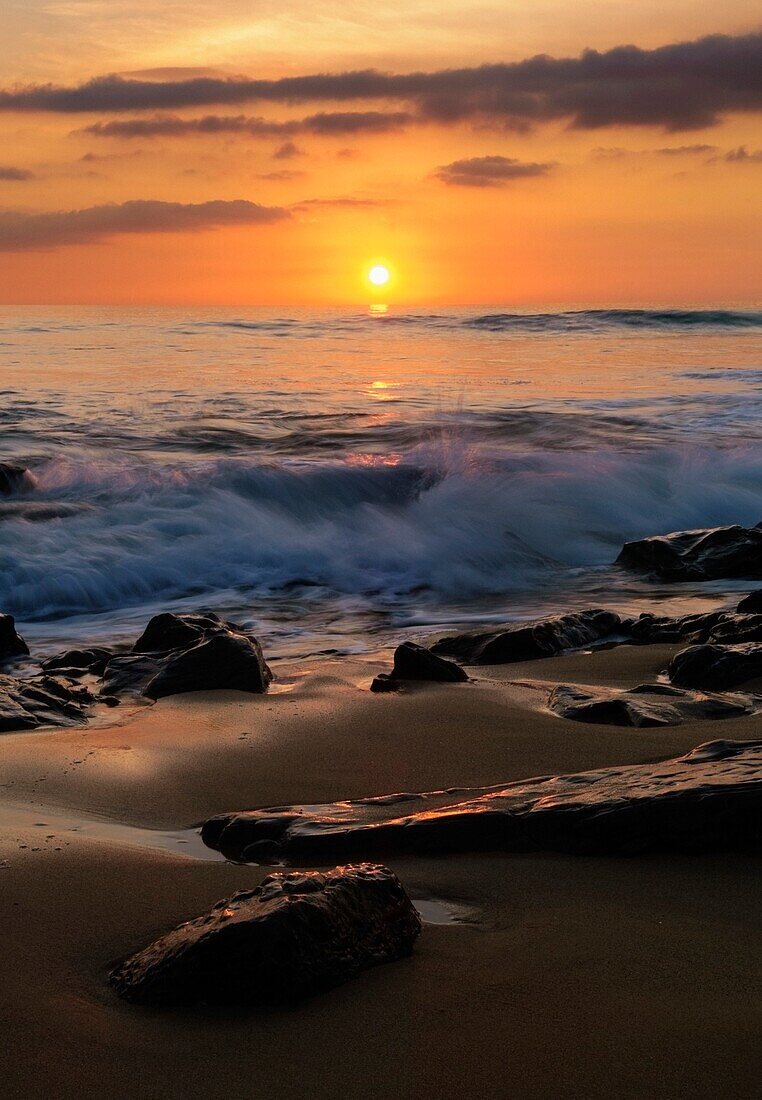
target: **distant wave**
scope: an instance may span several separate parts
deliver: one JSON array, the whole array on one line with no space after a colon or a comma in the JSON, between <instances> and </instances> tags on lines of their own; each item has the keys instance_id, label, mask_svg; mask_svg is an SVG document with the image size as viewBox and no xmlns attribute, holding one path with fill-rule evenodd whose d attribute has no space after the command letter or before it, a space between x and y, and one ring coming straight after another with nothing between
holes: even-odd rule
<instances>
[{"instance_id":1,"label":"distant wave","mask_svg":"<svg viewBox=\"0 0 762 1100\"><path fill-rule=\"evenodd\" d=\"M326 319L289 317L261 319L232 318L197 321L183 327L182 332L192 333L193 329L217 329L277 337L309 338L327 334L340 337L368 325L417 327L421 329L456 330L468 329L487 332L598 333L611 329L679 330L694 329L731 330L762 328L762 312L717 309L697 310L665 309L595 309L554 312L503 312L472 315L460 309L447 313L406 312L390 307L386 313L372 315L364 313L334 315Z\"/></svg>"},{"instance_id":2,"label":"distant wave","mask_svg":"<svg viewBox=\"0 0 762 1100\"><path fill-rule=\"evenodd\" d=\"M608 328L680 329L700 327L718 329L745 329L762 327L762 312L719 310L680 310L612 309L608 310L583 310L554 313L497 313L468 318L463 321L464 326L496 332L516 329L557 332L567 331L594 332Z\"/></svg>"}]
</instances>

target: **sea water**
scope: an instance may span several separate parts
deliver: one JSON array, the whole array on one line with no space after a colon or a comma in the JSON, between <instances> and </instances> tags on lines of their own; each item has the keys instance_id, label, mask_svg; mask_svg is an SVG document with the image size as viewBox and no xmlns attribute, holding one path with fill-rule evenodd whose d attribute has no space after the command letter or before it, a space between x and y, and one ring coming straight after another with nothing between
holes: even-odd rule
<instances>
[{"instance_id":1,"label":"sea water","mask_svg":"<svg viewBox=\"0 0 762 1100\"><path fill-rule=\"evenodd\" d=\"M671 530L762 521L762 313L747 308L517 311L483 308L427 311L398 308L323 310L15 307L0 309L0 459L29 466L37 486L22 498L0 501L0 610L12 613L39 653L78 643L129 639L157 610L212 608L255 628L270 656L362 651L406 637L588 606L626 610L708 608L733 599L734 583L665 585L627 574L612 564L624 541Z\"/></svg>"}]
</instances>

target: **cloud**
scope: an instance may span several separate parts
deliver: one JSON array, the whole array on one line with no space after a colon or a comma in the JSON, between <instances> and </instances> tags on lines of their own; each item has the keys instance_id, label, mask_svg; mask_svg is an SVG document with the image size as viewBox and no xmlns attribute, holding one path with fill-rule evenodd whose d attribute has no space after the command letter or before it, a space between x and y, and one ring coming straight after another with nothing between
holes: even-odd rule
<instances>
[{"instance_id":1,"label":"cloud","mask_svg":"<svg viewBox=\"0 0 762 1100\"><path fill-rule=\"evenodd\" d=\"M723 158L726 162L733 163L755 164L762 163L762 150L757 150L750 153L744 145L727 152Z\"/></svg>"},{"instance_id":2,"label":"cloud","mask_svg":"<svg viewBox=\"0 0 762 1100\"><path fill-rule=\"evenodd\" d=\"M347 196L329 198L314 198L302 200L291 205L295 209L320 207L341 208L364 208L390 205L393 200L383 199L375 199Z\"/></svg>"},{"instance_id":3,"label":"cloud","mask_svg":"<svg viewBox=\"0 0 762 1100\"><path fill-rule=\"evenodd\" d=\"M717 147L709 144L692 144L675 147L667 147L656 149L655 152L660 155L667 156L698 155L715 152Z\"/></svg>"},{"instance_id":4,"label":"cloud","mask_svg":"<svg viewBox=\"0 0 762 1100\"><path fill-rule=\"evenodd\" d=\"M286 141L273 153L273 158L281 160L290 159L305 155L303 151L292 141Z\"/></svg>"},{"instance_id":5,"label":"cloud","mask_svg":"<svg viewBox=\"0 0 762 1100\"><path fill-rule=\"evenodd\" d=\"M673 131L710 126L729 112L753 111L762 108L762 32L738 36L716 35L646 50L627 44L602 52L588 49L576 58L554 58L543 54L519 62L491 64L468 68L398 74L370 70L304 75L271 80L199 76L157 81L109 75L76 86L34 85L0 91L0 109L22 111L89 112L174 109L258 101L288 103L399 100L415 106L419 118L446 123L472 118L506 127L524 128L542 121L567 118L574 127L592 129L613 125L657 125Z\"/></svg>"},{"instance_id":6,"label":"cloud","mask_svg":"<svg viewBox=\"0 0 762 1100\"><path fill-rule=\"evenodd\" d=\"M289 170L277 170L272 172L257 174L252 178L270 181L285 182L296 180L294 179L306 177L307 173L303 171Z\"/></svg>"},{"instance_id":7,"label":"cloud","mask_svg":"<svg viewBox=\"0 0 762 1100\"><path fill-rule=\"evenodd\" d=\"M262 137L308 134L323 136L355 134L365 132L383 133L401 129L412 121L412 116L406 112L363 111L359 112L321 112L304 118L281 121L270 120L260 117L207 115L199 118L184 118L174 115L159 115L148 118L136 118L97 123L73 132L99 136L125 139L176 136L229 134Z\"/></svg>"},{"instance_id":8,"label":"cloud","mask_svg":"<svg viewBox=\"0 0 762 1100\"><path fill-rule=\"evenodd\" d=\"M38 213L0 211L0 252L37 250L96 242L123 234L197 231L232 225L251 225L272 223L291 216L284 208L263 206L244 200L225 201L219 200L193 204L148 200L135 200L117 204L100 205L78 210Z\"/></svg>"},{"instance_id":9,"label":"cloud","mask_svg":"<svg viewBox=\"0 0 762 1100\"><path fill-rule=\"evenodd\" d=\"M0 166L0 181L26 181L35 178L34 174L28 170L12 166Z\"/></svg>"},{"instance_id":10,"label":"cloud","mask_svg":"<svg viewBox=\"0 0 762 1100\"><path fill-rule=\"evenodd\" d=\"M449 185L477 187L488 187L501 186L510 181L521 178L534 177L545 175L552 169L553 164L524 162L498 155L492 155L459 160L440 167L433 173L436 178Z\"/></svg>"}]
</instances>

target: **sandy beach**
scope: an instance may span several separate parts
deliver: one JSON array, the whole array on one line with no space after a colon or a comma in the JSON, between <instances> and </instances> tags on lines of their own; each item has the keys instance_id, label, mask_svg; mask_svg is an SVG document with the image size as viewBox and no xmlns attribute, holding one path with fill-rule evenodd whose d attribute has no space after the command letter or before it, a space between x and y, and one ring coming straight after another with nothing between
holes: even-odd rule
<instances>
[{"instance_id":1,"label":"sandy beach","mask_svg":"<svg viewBox=\"0 0 762 1100\"><path fill-rule=\"evenodd\" d=\"M7 735L2 740L2 906L3 1094L12 1097L226 1097L241 1091L270 1096L425 1097L502 1095L600 1097L755 1097L762 1064L756 1039L762 1018L758 991L760 890L758 859L738 855L613 857L486 854L390 859L412 899L433 900L436 923L426 922L414 955L284 1011L160 1010L124 1005L106 984L110 965L221 898L261 880L272 869L224 862L186 830L221 811L492 782L670 757L715 737L752 738L759 733L758 717L690 722L668 729L625 729L560 720L545 709L552 683L631 686L656 676L674 650L669 646L624 647L477 670L476 682L462 685L412 684L399 694L373 696L367 688L384 655L358 660L276 663L277 683L267 696L217 692L190 694L110 713L91 727Z\"/></svg>"}]
</instances>

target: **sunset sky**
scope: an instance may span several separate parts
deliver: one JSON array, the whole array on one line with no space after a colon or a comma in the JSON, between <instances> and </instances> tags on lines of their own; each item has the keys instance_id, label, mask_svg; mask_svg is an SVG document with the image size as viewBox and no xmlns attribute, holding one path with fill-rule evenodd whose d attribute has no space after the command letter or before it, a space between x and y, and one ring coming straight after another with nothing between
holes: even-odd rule
<instances>
[{"instance_id":1,"label":"sunset sky","mask_svg":"<svg viewBox=\"0 0 762 1100\"><path fill-rule=\"evenodd\" d=\"M699 5L693 0L491 0L391 0L383 5L351 0L4 0L0 20L0 301L7 303L101 303L340 304L370 300L364 275L372 263L388 263L394 275L387 296L391 303L624 304L749 303L759 296L760 192L762 185L762 39L757 2L741 0Z\"/></svg>"}]
</instances>

